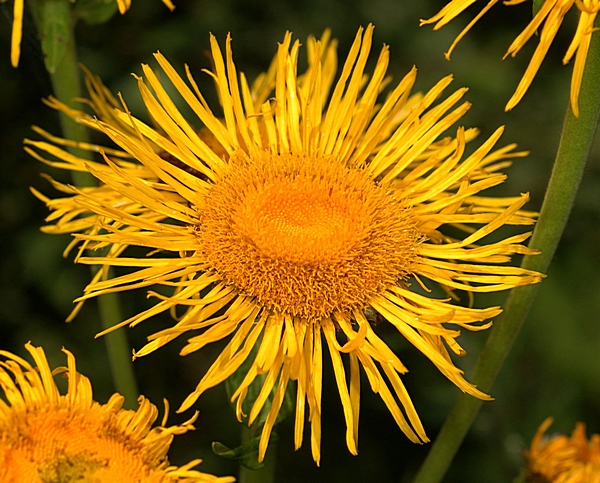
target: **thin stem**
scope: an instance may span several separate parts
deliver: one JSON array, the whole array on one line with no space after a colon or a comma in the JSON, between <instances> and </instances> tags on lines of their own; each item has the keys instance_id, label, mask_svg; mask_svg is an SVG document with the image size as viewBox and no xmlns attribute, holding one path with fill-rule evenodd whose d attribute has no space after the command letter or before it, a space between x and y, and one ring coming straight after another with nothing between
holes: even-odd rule
<instances>
[{"instance_id":1,"label":"thin stem","mask_svg":"<svg viewBox=\"0 0 600 483\"><path fill-rule=\"evenodd\" d=\"M128 409L132 409L137 407L137 401L139 394L135 373L133 368L131 347L128 342L125 330L115 330L103 336L106 344L113 381L116 389L125 399L123 406ZM98 299L98 303L101 325L103 330L109 328L123 320L120 302L120 297L116 294L105 294Z\"/></svg>"},{"instance_id":2,"label":"thin stem","mask_svg":"<svg viewBox=\"0 0 600 483\"><path fill-rule=\"evenodd\" d=\"M57 63L51 67L46 63L51 79L55 96L64 103L72 105L74 98L81 97L81 86L80 71L77 61L74 31L74 21L71 15L71 2L67 0L38 0L35 4L35 16L40 30L44 36L49 32L58 32L66 30L66 35L56 35L56 39L44 38L44 48L53 51L60 49L63 53ZM117 391L125 397L124 407L134 408L139 394L132 363L131 351L124 331L119 330L108 334L105 338L113 380ZM113 326L122 320L118 295L112 294L100 297L98 301L101 324L103 329ZM59 114L64 137L79 142L89 142L88 130L61 112ZM89 173L72 172L73 182L78 186L95 184L95 178ZM75 148L70 150L74 154L85 159L91 159L91 152ZM49 44L53 41L60 43L57 48ZM50 55L46 50L44 55ZM56 29L51 26L57 24Z\"/></svg>"},{"instance_id":3,"label":"thin stem","mask_svg":"<svg viewBox=\"0 0 600 483\"><path fill-rule=\"evenodd\" d=\"M271 483L275 481L276 456L277 442L271 441L269 444L268 449L265 455L264 464L262 468L255 470L250 469L240 464L240 471L238 481L238 483ZM241 434L242 444L254 438L261 433L259 425L254 425L249 428L245 424L241 424Z\"/></svg>"},{"instance_id":4,"label":"thin stem","mask_svg":"<svg viewBox=\"0 0 600 483\"><path fill-rule=\"evenodd\" d=\"M600 35L596 33L592 37L579 97L580 118L574 117L571 106L567 107L558 151L538 222L530 243L531 247L541 250L541 255L525 257L521 267L546 273L565 227L579 186L595 133L600 111L600 91L598 83L600 76ZM489 392L527 316L539 289L539 284L511 290L506 302L503 314L497 319L476 364L470 380L482 391ZM437 483L441 481L483 402L468 395L462 395L455 404L413 483Z\"/></svg>"}]
</instances>

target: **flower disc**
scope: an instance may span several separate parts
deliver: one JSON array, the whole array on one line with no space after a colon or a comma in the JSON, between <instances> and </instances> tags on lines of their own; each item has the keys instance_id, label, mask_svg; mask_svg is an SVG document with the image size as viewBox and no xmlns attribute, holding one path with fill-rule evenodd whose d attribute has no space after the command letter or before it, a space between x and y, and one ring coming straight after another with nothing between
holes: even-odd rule
<instances>
[{"instance_id":1,"label":"flower disc","mask_svg":"<svg viewBox=\"0 0 600 483\"><path fill-rule=\"evenodd\" d=\"M201 461L195 460L181 467L169 465L167 454L174 436L192 430L197 414L181 425L166 427L166 416L161 426L152 427L158 416L158 409L142 395L138 398L139 407L136 411L123 409L124 397L115 393L105 405L94 401L91 383L85 376L77 372L75 358L66 348L68 366L51 370L43 349L27 343L25 347L37 364L33 366L13 353L0 350L0 482L5 483L230 483L235 479L229 477L221 478L191 469ZM52 376L64 372L68 375L68 391L62 395Z\"/></svg>"},{"instance_id":2,"label":"flower disc","mask_svg":"<svg viewBox=\"0 0 600 483\"><path fill-rule=\"evenodd\" d=\"M162 472L154 472L150 463L144 460L144 446L141 442L125 439L114 421L117 410L109 413L98 404L90 408L70 408L42 407L35 410L14 411L11 429L1 427L2 441L0 452L0 460L7 464L8 480L12 474L20 474L24 481L32 482L85 481L101 482L118 480L124 482L142 481L147 482L158 482L166 480Z\"/></svg>"},{"instance_id":3,"label":"flower disc","mask_svg":"<svg viewBox=\"0 0 600 483\"><path fill-rule=\"evenodd\" d=\"M343 312L366 307L369 299L390 285L406 277L420 239L405 204L376 184L363 170L353 169L325 157L310 158L292 154L273 155L266 152L252 160L242 154L234 155L227 173L212 189L201 214L199 237L202 254L213 269L242 292L255 297L266 307L281 313L317 321L337 311Z\"/></svg>"}]
</instances>

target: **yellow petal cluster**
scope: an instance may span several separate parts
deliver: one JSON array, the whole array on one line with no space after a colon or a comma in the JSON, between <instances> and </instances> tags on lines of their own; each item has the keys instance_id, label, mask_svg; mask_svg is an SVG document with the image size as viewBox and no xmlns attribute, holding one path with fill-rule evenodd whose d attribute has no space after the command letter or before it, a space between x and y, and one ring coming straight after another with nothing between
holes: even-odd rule
<instances>
[{"instance_id":1,"label":"yellow petal cluster","mask_svg":"<svg viewBox=\"0 0 600 483\"><path fill-rule=\"evenodd\" d=\"M594 434L588 439L586 435L585 424L578 422L570 438L564 435L552 436L543 436L553 422L553 418L547 418L539 428L532 441L530 450L527 456L529 473L533 481L541 477L548 483L600 483L600 435Z\"/></svg>"},{"instance_id":2,"label":"yellow petal cluster","mask_svg":"<svg viewBox=\"0 0 600 483\"><path fill-rule=\"evenodd\" d=\"M193 470L200 460L195 460L181 467L169 466L167 454L174 436L190 431L196 416L178 426L166 427L166 416L160 426L152 427L158 416L157 408L142 396L137 411L122 409L123 397L115 393L105 405L94 402L90 380L76 371L75 357L64 348L68 366L50 370L43 348L26 344L26 348L34 359L35 366L30 365L27 361L7 351L0 351L0 388L5 399L0 399L0 480L4 483L40 483L52 481L86 481L104 483L232 483L234 478L220 478ZM67 394L61 394L53 377L62 373L68 378Z\"/></svg>"},{"instance_id":3,"label":"yellow petal cluster","mask_svg":"<svg viewBox=\"0 0 600 483\"><path fill-rule=\"evenodd\" d=\"M528 66L515 92L506 105L506 111L510 110L518 104L528 89L537 73L567 13L574 8L578 9L580 14L576 31L563 59L565 65L575 56L570 92L570 97L572 109L575 116L579 117L578 97L586 59L592 35L597 29L593 26L600 7L600 0L544 0L538 12L528 25L509 47L504 57L516 55L529 40L533 36L539 33L539 42ZM421 20L421 25L435 23L434 30L441 28L473 4L477 0L452 0L435 15L427 20ZM445 55L449 58L456 45L481 17L500 0L490 0L487 4L459 34ZM529 0L506 0L503 5L511 6L523 3Z\"/></svg>"},{"instance_id":4,"label":"yellow petal cluster","mask_svg":"<svg viewBox=\"0 0 600 483\"><path fill-rule=\"evenodd\" d=\"M479 131L460 127L453 136L447 133L471 105L463 100L466 88L443 94L453 79L446 77L424 94L410 95L417 74L414 68L386 94L389 48L384 45L372 73L367 71L374 26L359 30L337 79L336 45L327 31L321 39L307 38L307 68L299 73L300 42L286 34L268 71L251 85L234 64L230 36L223 52L214 37L210 38L214 71L206 71L216 83L221 108L215 115L186 65L186 81L160 52L155 55L161 74L144 64L137 84L153 124L137 118L115 100L97 78L87 76L95 118L50 98L49 104L114 141L118 149L77 143L78 147L100 154L93 162L71 154L65 149L76 144L36 129L46 140L26 140L27 150L38 159L57 168L90 172L101 182L98 187L78 188L51 181L65 197L53 199L34 191L51 209L44 232L75 234L76 261L100 267L79 302L108 293L151 287L156 303L115 327L132 326L169 311L177 319L173 326L150 336L148 343L134 354L141 358L183 334L191 335L181 354L194 352L213 342L227 339L227 344L179 410L190 408L202 393L226 380L243 365L249 368L232 396L239 419L253 424L264 410L267 414L260 440L259 459L263 458L288 386L295 381L295 447L300 447L308 418L313 459L320 461L323 364L330 358L347 425L346 440L350 452L357 453L361 371L409 439L417 443L429 441L401 377L408 370L377 332L382 321L394 328L461 390L478 398L491 399L465 380L449 354L465 355L457 340L461 330L483 330L501 311L500 307L476 308L469 304L472 293L504 290L541 281L541 274L508 265L513 254L537 254L523 244L530 232L509 236L497 231L507 225L533 225L537 214L523 210L528 194L503 199L482 193L507 179L501 170L526 153L515 151L515 144L495 149L502 127L467 154L467 145ZM186 120L166 90L168 80L198 118ZM260 384L259 395L244 406L252 384ZM88 250L106 250L95 257Z\"/></svg>"}]
</instances>

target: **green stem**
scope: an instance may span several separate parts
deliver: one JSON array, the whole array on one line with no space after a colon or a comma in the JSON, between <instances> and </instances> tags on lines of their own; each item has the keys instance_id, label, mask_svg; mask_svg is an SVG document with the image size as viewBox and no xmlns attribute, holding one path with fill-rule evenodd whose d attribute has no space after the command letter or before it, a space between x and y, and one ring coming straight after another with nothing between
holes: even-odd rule
<instances>
[{"instance_id":1,"label":"green stem","mask_svg":"<svg viewBox=\"0 0 600 483\"><path fill-rule=\"evenodd\" d=\"M139 394L137 383L133 366L131 348L128 342L125 330L115 330L103 336L106 344L112 376L116 390L125 398L123 406L127 409L132 409L137 408L137 401ZM103 330L111 327L123 320L120 301L120 297L116 294L106 294L98 298L98 303L101 326Z\"/></svg>"},{"instance_id":2,"label":"green stem","mask_svg":"<svg viewBox=\"0 0 600 483\"><path fill-rule=\"evenodd\" d=\"M80 71L77 61L74 31L74 20L71 14L71 2L67 0L38 0L34 5L34 11L39 30L41 34L46 67L50 75L55 95L59 100L73 107L73 99L81 96L81 86ZM113 380L117 391L125 397L124 407L134 408L139 394L133 368L131 351L124 331L118 329L105 337ZM98 301L102 330L121 322L122 318L118 296L112 294L100 297ZM61 112L59 114L64 138L83 143L89 142L88 130ZM72 172L74 185L93 185L96 179L89 173ZM74 154L85 159L91 159L91 152L75 148L70 150Z\"/></svg>"},{"instance_id":3,"label":"green stem","mask_svg":"<svg viewBox=\"0 0 600 483\"><path fill-rule=\"evenodd\" d=\"M78 66L74 33L74 21L71 16L71 6L69 0L39 0L36 5L36 18L43 40L43 48L45 59L45 64L50 76L55 97L71 107L78 108L74 103L74 99L82 96L80 70ZM62 112L58 112L63 135L67 139L79 142L90 142L87 129ZM77 186L94 185L95 179L90 173L72 172L73 181ZM91 154L85 150L73 148L68 150L78 156L85 159L91 159Z\"/></svg>"},{"instance_id":4,"label":"green stem","mask_svg":"<svg viewBox=\"0 0 600 483\"><path fill-rule=\"evenodd\" d=\"M277 442L271 441L269 444L268 449L265 455L264 464L262 468L255 470L250 469L240 464L240 471L238 480L238 483L271 483L275 481L274 477L275 475ZM249 428L245 424L241 424L241 433L242 444L253 439L260 434L262 426L255 424Z\"/></svg>"},{"instance_id":5,"label":"green stem","mask_svg":"<svg viewBox=\"0 0 600 483\"><path fill-rule=\"evenodd\" d=\"M565 117L558 151L538 222L530 243L531 247L541 250L542 254L523 258L522 268L546 272L565 227L579 186L595 133L600 111L600 90L597 83L600 78L600 35L596 32L592 37L579 97L580 117L575 119L569 104ZM497 320L476 363L471 380L480 390L489 393L498 374L527 316L539 289L539 284L512 290L507 299L503 313ZM483 402L468 395L462 395L455 404L413 483L437 483L441 481Z\"/></svg>"}]
</instances>

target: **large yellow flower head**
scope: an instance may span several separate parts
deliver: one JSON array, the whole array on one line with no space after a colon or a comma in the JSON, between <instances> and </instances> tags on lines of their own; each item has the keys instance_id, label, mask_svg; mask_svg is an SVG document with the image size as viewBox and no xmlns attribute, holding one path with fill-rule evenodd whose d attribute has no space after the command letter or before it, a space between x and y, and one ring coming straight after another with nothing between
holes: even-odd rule
<instances>
[{"instance_id":1,"label":"large yellow flower head","mask_svg":"<svg viewBox=\"0 0 600 483\"><path fill-rule=\"evenodd\" d=\"M510 110L518 104L530 86L566 14L574 7L580 11L580 16L577 28L572 41L563 59L565 65L575 56L570 92L571 105L574 115L579 117L578 97L586 59L592 35L595 31L594 22L600 7L600 0L544 0L539 10L526 28L512 43L503 58L510 55L514 57L534 34L541 28L538 45L524 74L515 92L506 105L506 111ZM456 17L477 0L452 0L434 16L426 20L421 20L421 24L436 23L434 30L439 29ZM445 55L448 59L451 53L459 41L484 14L500 0L491 0L463 30L457 37ZM504 4L510 6L523 3L529 0L504 0Z\"/></svg>"},{"instance_id":2,"label":"large yellow flower head","mask_svg":"<svg viewBox=\"0 0 600 483\"><path fill-rule=\"evenodd\" d=\"M195 460L181 467L169 466L167 454L174 436L191 430L195 417L182 425L166 427L166 414L161 426L151 428L158 415L157 408L142 396L139 400L140 405L137 411L122 409L123 397L115 393L105 405L94 401L90 381L76 371L75 357L68 351L63 349L67 356L67 366L51 370L42 347L26 346L34 360L35 366L30 365L27 361L7 351L0 351L0 385L5 399L0 399L0 480L4 483L33 483L73 481L105 483L232 483L235 479L230 477L220 478L193 470L200 460ZM61 394L52 376L64 372L68 378L67 394Z\"/></svg>"},{"instance_id":3,"label":"large yellow flower head","mask_svg":"<svg viewBox=\"0 0 600 483\"><path fill-rule=\"evenodd\" d=\"M21 45L23 24L24 6L25 0L14 0L13 13L13 19L11 39L11 63L14 68L18 67L21 51ZM130 8L132 0L116 0L118 8L121 14L123 14ZM172 11L173 11L175 7L171 0L162 0L165 5ZM75 3L75 0L71 3Z\"/></svg>"},{"instance_id":4,"label":"large yellow flower head","mask_svg":"<svg viewBox=\"0 0 600 483\"><path fill-rule=\"evenodd\" d=\"M545 437L544 434L553 422L553 418L547 418L539 428L532 441L530 450L527 456L529 476L535 481L543 481L549 483L600 483L600 435L594 433L589 440L586 436L585 424L581 423L577 424L570 438L564 435Z\"/></svg>"},{"instance_id":5,"label":"large yellow flower head","mask_svg":"<svg viewBox=\"0 0 600 483\"><path fill-rule=\"evenodd\" d=\"M388 47L384 45L371 77L364 72L372 44L373 26L359 30L337 82L335 44L327 37L307 40L308 68L298 75L299 42L287 33L269 70L251 86L236 69L228 36L224 56L215 38L211 37L215 81L223 111L220 116L213 114L187 68L188 85L160 53L155 56L163 72L202 122L200 131L183 118L152 68L143 65L144 78L137 78L142 97L157 127L151 127L117 105L97 79L87 77L98 120L51 99L50 103L84 124L109 136L123 151L88 145L78 146L103 153L104 161L90 162L67 153L59 145L74 145L41 132L52 142L26 141L31 154L56 167L90 172L102 182L98 188L76 188L52 182L69 197L52 200L38 193L53 211L44 230L50 233L74 233L80 248L77 261L101 267L80 301L102 294L152 286L173 287L171 295L150 291L158 303L118 325L133 325L168 310L176 315L177 324L154 335L135 356L144 356L186 332L197 331L181 354L188 354L222 338L230 341L179 410L188 409L204 391L223 382L246 361L249 369L232 397L242 420L244 400L253 381L263 380L262 389L250 408L248 422L253 423L272 395L260 442L259 459L263 457L288 384L296 380L295 446L301 446L307 410L310 423L313 458L320 459L323 344L329 351L347 425L347 445L352 454L357 452L361 365L372 390L379 394L402 430L414 443L429 441L401 378L408 370L377 333L376 325L385 319L463 391L483 399L491 399L466 381L448 353L465 354L456 340L460 328L479 331L491 325L483 322L501 313L498 307L478 309L454 303L460 292L490 292L538 282L542 275L507 265L512 255L536 253L521 244L530 233L483 241L503 225L532 225L536 214L521 210L529 195L506 198L483 197L479 192L502 183L509 158L522 156L512 145L493 151L502 127L470 155L465 155L465 143L474 138L477 130L458 128L455 137L441 137L471 106L460 102L467 89L460 89L436 103L452 79L444 78L426 94L409 97L416 75L415 68L378 104L381 91L387 83ZM148 256L126 256L128 246L144 247ZM105 256L88 257L83 250L107 248ZM108 267L130 267L127 273L111 277Z\"/></svg>"}]
</instances>

